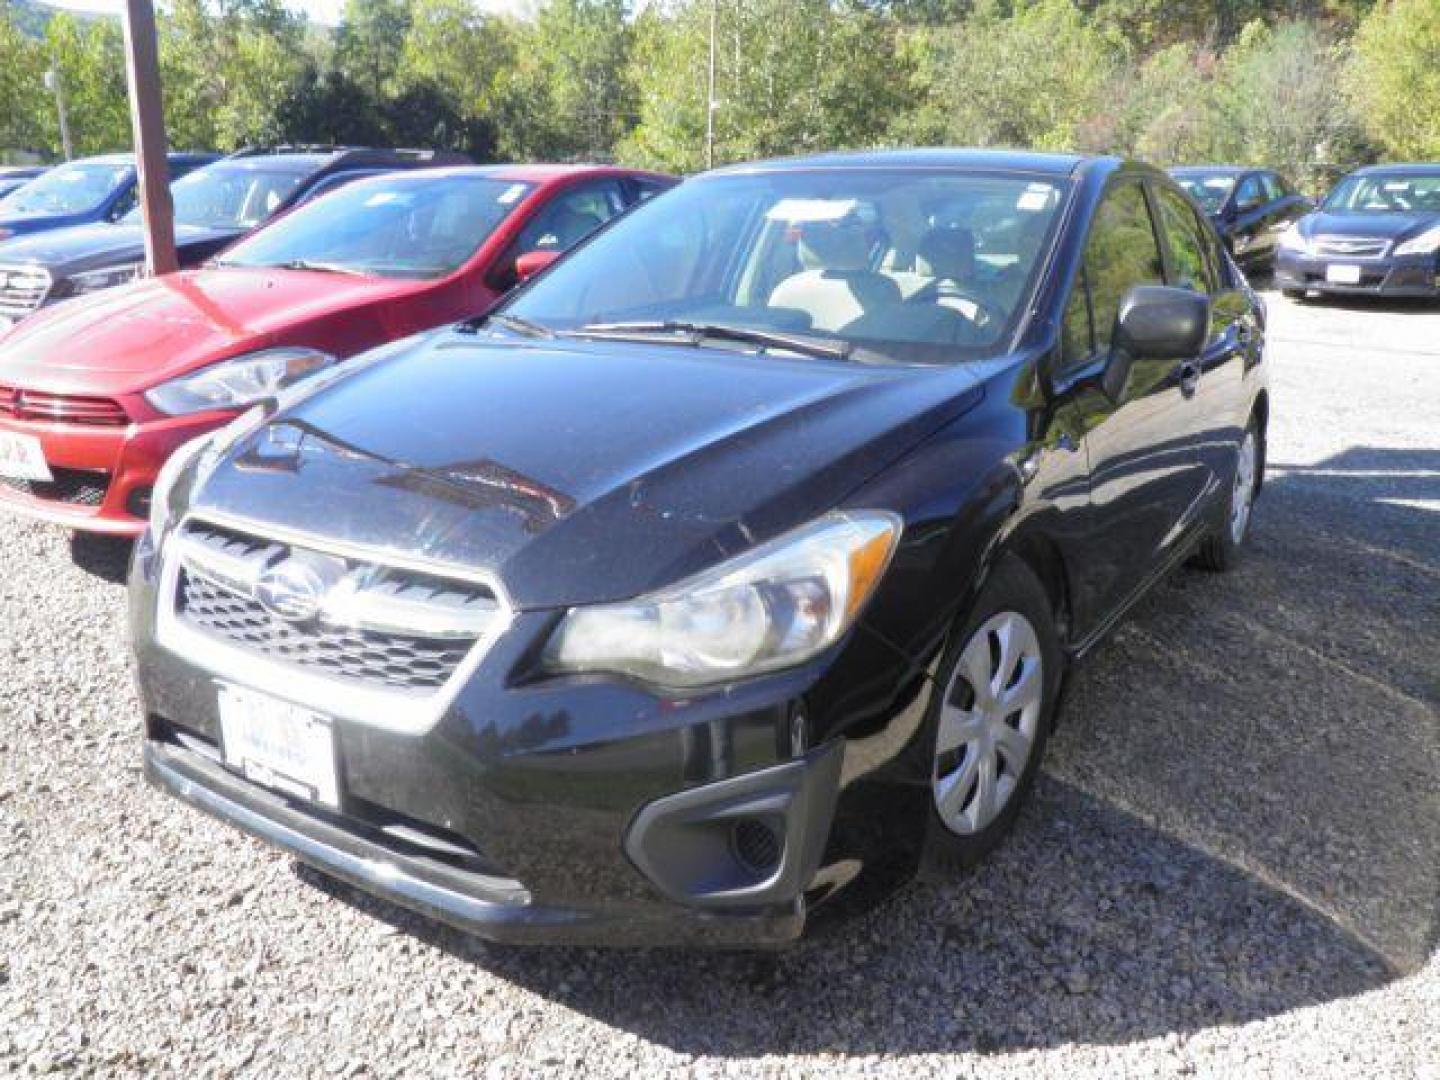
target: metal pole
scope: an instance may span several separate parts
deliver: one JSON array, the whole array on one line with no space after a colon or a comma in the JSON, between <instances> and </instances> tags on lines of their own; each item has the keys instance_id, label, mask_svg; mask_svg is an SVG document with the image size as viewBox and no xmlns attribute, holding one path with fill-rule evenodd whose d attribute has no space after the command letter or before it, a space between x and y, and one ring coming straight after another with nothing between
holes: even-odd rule
<instances>
[{"instance_id":1,"label":"metal pole","mask_svg":"<svg viewBox=\"0 0 1440 1080\"><path fill-rule=\"evenodd\" d=\"M58 68L53 68L44 72L44 83L54 94L56 102L63 157L66 161L73 160L73 147L64 95L62 79Z\"/></svg>"},{"instance_id":2,"label":"metal pole","mask_svg":"<svg viewBox=\"0 0 1440 1080\"><path fill-rule=\"evenodd\" d=\"M711 0L709 31L709 49L706 112L706 136L705 157L707 169L714 167L715 119L716 103L715 97L716 89L716 47L718 0Z\"/></svg>"},{"instance_id":3,"label":"metal pole","mask_svg":"<svg viewBox=\"0 0 1440 1080\"><path fill-rule=\"evenodd\" d=\"M152 276L178 270L178 259L174 242L173 209L169 186L166 138L157 54L156 26L151 0L126 0L124 25L127 60L127 74L138 175L138 189L144 227L147 269Z\"/></svg>"}]
</instances>

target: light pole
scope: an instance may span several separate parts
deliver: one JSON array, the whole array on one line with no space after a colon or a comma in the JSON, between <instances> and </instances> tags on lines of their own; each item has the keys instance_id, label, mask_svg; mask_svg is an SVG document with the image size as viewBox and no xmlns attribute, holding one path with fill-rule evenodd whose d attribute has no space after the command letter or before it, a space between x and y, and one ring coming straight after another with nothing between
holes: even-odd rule
<instances>
[{"instance_id":1,"label":"light pole","mask_svg":"<svg viewBox=\"0 0 1440 1080\"><path fill-rule=\"evenodd\" d=\"M73 149L61 77L58 69L52 68L44 72L43 79L45 87L55 95L63 155L66 161L73 159Z\"/></svg>"},{"instance_id":2,"label":"light pole","mask_svg":"<svg viewBox=\"0 0 1440 1080\"><path fill-rule=\"evenodd\" d=\"M706 140L705 149L706 169L714 167L715 113L717 104L715 97L716 85L716 47L718 0L711 0L709 31L709 50L706 107Z\"/></svg>"}]
</instances>

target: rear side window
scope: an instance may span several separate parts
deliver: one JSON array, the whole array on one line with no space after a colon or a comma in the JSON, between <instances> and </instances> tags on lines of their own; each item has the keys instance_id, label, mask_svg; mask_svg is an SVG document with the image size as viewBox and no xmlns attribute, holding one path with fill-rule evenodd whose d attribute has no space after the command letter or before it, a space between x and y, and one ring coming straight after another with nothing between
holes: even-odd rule
<instances>
[{"instance_id":1,"label":"rear side window","mask_svg":"<svg viewBox=\"0 0 1440 1080\"><path fill-rule=\"evenodd\" d=\"M1216 268L1208 257L1201 228L1189 204L1174 192L1166 188L1159 188L1156 192L1160 224L1171 259L1172 279L1171 284L1205 293L1214 293L1218 286Z\"/></svg>"},{"instance_id":2,"label":"rear side window","mask_svg":"<svg viewBox=\"0 0 1440 1080\"><path fill-rule=\"evenodd\" d=\"M1268 201L1259 177L1252 174L1242 181L1236 194L1235 200L1237 208L1243 210L1252 209Z\"/></svg>"},{"instance_id":3,"label":"rear side window","mask_svg":"<svg viewBox=\"0 0 1440 1080\"><path fill-rule=\"evenodd\" d=\"M1065 314L1062 329L1065 368L1079 366L1109 351L1114 324L1123 297L1134 285L1165 284L1161 254L1143 190L1138 182L1125 181L1106 194L1097 211L1086 246L1082 269Z\"/></svg>"},{"instance_id":4,"label":"rear side window","mask_svg":"<svg viewBox=\"0 0 1440 1080\"><path fill-rule=\"evenodd\" d=\"M1283 198L1286 194L1285 186L1275 174L1269 173L1262 175L1262 181L1268 201L1273 201Z\"/></svg>"}]
</instances>

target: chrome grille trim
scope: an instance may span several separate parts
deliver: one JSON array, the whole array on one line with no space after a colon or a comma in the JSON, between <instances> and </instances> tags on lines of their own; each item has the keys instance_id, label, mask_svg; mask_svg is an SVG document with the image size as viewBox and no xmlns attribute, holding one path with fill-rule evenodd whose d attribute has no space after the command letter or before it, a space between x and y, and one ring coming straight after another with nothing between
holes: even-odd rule
<instances>
[{"instance_id":1,"label":"chrome grille trim","mask_svg":"<svg viewBox=\"0 0 1440 1080\"><path fill-rule=\"evenodd\" d=\"M437 722L514 616L507 598L492 574L405 558L208 513L188 516L174 530L162 548L156 631L161 646L209 673L282 697L328 715L407 734L422 734ZM259 604L255 590L264 572L294 554L344 560L349 570L314 619L298 632Z\"/></svg>"},{"instance_id":2,"label":"chrome grille trim","mask_svg":"<svg viewBox=\"0 0 1440 1080\"><path fill-rule=\"evenodd\" d=\"M47 298L53 286L52 276L47 268L27 265L0 265L0 315L19 319L39 308Z\"/></svg>"},{"instance_id":3,"label":"chrome grille trim","mask_svg":"<svg viewBox=\"0 0 1440 1080\"><path fill-rule=\"evenodd\" d=\"M1390 245L1390 240L1383 238L1320 235L1312 240L1312 251L1317 255L1336 257L1365 258L1376 258L1384 256Z\"/></svg>"}]
</instances>

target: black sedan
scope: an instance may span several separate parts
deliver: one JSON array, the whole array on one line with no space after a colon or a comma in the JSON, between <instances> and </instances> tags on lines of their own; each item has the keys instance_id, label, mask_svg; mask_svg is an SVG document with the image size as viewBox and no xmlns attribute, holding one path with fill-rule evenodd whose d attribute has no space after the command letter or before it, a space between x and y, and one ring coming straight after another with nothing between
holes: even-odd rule
<instances>
[{"instance_id":1,"label":"black sedan","mask_svg":"<svg viewBox=\"0 0 1440 1080\"><path fill-rule=\"evenodd\" d=\"M1278 239L1293 223L1311 211L1313 204L1297 192L1288 180L1275 171L1234 166L1188 166L1169 169L1171 176L1206 212L1237 262L1247 270L1259 273L1270 272Z\"/></svg>"},{"instance_id":2,"label":"black sedan","mask_svg":"<svg viewBox=\"0 0 1440 1080\"><path fill-rule=\"evenodd\" d=\"M1282 237L1275 267L1275 281L1286 295L1298 299L1309 293L1427 298L1440 298L1440 164L1396 165L1364 168L1342 179L1315 212L1303 218Z\"/></svg>"},{"instance_id":3,"label":"black sedan","mask_svg":"<svg viewBox=\"0 0 1440 1080\"><path fill-rule=\"evenodd\" d=\"M1268 402L1261 305L1223 254L1214 232L1163 172L1118 160L992 152L921 151L830 156L732 168L693 179L608 227L485 319L405 340L298 384L170 461L155 488L151 526L133 558L130 605L152 782L362 889L496 940L760 945L795 939L817 907L882 891L920 869L971 865L1009 830L1041 764L1065 675L1156 581L1188 558L1224 570L1240 555L1263 469Z\"/></svg>"}]
</instances>

